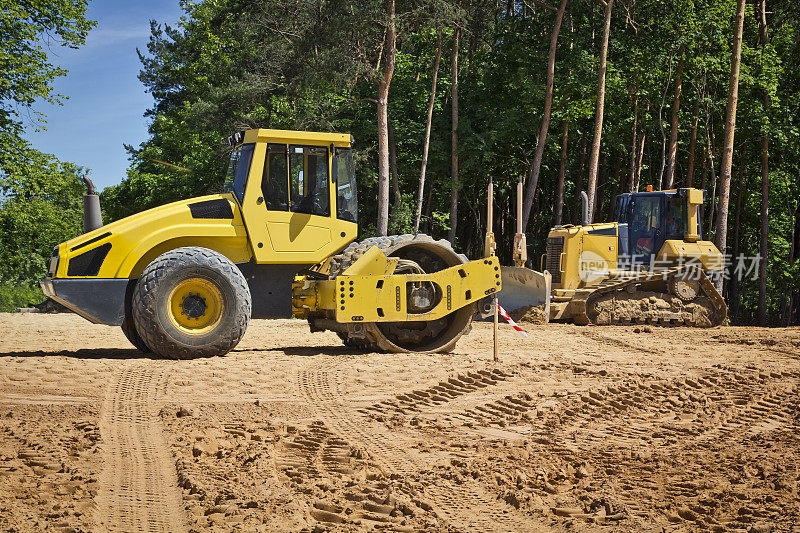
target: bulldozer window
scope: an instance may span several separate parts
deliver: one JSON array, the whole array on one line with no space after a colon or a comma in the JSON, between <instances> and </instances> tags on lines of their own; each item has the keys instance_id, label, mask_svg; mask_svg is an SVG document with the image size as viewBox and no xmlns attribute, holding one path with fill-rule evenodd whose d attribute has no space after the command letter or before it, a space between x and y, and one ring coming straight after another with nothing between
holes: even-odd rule
<instances>
[{"instance_id":1,"label":"bulldozer window","mask_svg":"<svg viewBox=\"0 0 800 533\"><path fill-rule=\"evenodd\" d=\"M667 199L667 210L666 233L668 239L676 238L682 240L688 225L687 206L686 199L674 196Z\"/></svg>"},{"instance_id":2,"label":"bulldozer window","mask_svg":"<svg viewBox=\"0 0 800 533\"><path fill-rule=\"evenodd\" d=\"M328 164L328 151L327 147L305 146L289 146L289 193L292 212L312 214L322 216L330 216L330 211Z\"/></svg>"},{"instance_id":3,"label":"bulldozer window","mask_svg":"<svg viewBox=\"0 0 800 533\"><path fill-rule=\"evenodd\" d=\"M278 144L269 144L262 179L262 193L268 210L279 211L288 211L289 200L288 183L287 146Z\"/></svg>"},{"instance_id":4,"label":"bulldozer window","mask_svg":"<svg viewBox=\"0 0 800 533\"><path fill-rule=\"evenodd\" d=\"M644 258L656 252L656 241L659 237L659 233L661 228L661 198L658 196L642 196L635 199L631 215L629 219L629 231L631 236L632 252L634 255Z\"/></svg>"}]
</instances>

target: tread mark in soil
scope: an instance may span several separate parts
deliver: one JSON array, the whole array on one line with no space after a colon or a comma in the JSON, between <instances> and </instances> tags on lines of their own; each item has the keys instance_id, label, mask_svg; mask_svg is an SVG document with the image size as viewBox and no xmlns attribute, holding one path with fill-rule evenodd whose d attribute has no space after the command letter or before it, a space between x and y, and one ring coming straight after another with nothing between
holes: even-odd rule
<instances>
[{"instance_id":1,"label":"tread mark in soil","mask_svg":"<svg viewBox=\"0 0 800 533\"><path fill-rule=\"evenodd\" d=\"M591 327L583 327L579 332L580 334L593 340L617 347L636 351L656 355L666 355L661 351L642 347L614 337L609 337L591 329Z\"/></svg>"},{"instance_id":2,"label":"tread mark in soil","mask_svg":"<svg viewBox=\"0 0 800 533\"><path fill-rule=\"evenodd\" d=\"M459 397L487 387L496 385L501 382L506 380L513 376L514 372L505 372L499 369L473 371L457 375L426 389L396 395L391 399L379 402L360 411L365 414L393 412L403 414L419 412L426 407L434 407L448 402Z\"/></svg>"},{"instance_id":3,"label":"tread mark in soil","mask_svg":"<svg viewBox=\"0 0 800 533\"><path fill-rule=\"evenodd\" d=\"M160 426L158 397L164 394L166 368L152 361L141 364L134 364L123 369L110 384L103 403L100 420L105 466L99 480L98 507L98 521L111 531L173 532L185 530L184 519L175 468Z\"/></svg>"},{"instance_id":4,"label":"tread mark in soil","mask_svg":"<svg viewBox=\"0 0 800 533\"><path fill-rule=\"evenodd\" d=\"M368 421L355 413L347 415L346 400L336 383L331 383L330 374L336 375L336 368L346 363L347 357L339 357L317 362L312 362L311 366L298 374L301 393L309 399L313 408L320 410L332 429L357 441L366 448L377 464L388 470L389 474L409 475L424 469L426 465L416 464L415 459L401 443L396 443L385 431L371 432ZM459 530L474 531L513 531L528 530L547 531L546 527L534 519L518 513L511 507L500 502L476 483L452 484L442 478L425 487L425 496L438 516ZM475 509L481 509L481 513L476 515Z\"/></svg>"},{"instance_id":5,"label":"tread mark in soil","mask_svg":"<svg viewBox=\"0 0 800 533\"><path fill-rule=\"evenodd\" d=\"M308 492L308 484L313 484L326 477L334 478L343 476L348 480L345 485L349 488L344 495L356 512L348 516L340 504L324 496L311 504L309 511L310 515L319 522L335 524L348 523L355 519L382 524L393 523L398 526L403 518L390 515L395 509L390 496L388 484L375 473L366 472L363 477L356 474L356 469L364 469L371 465L371 461L364 455L353 449L348 442L331 432L322 421L315 421L292 437L284 441L277 447L275 463L279 470L289 478L289 482L298 490Z\"/></svg>"}]
</instances>

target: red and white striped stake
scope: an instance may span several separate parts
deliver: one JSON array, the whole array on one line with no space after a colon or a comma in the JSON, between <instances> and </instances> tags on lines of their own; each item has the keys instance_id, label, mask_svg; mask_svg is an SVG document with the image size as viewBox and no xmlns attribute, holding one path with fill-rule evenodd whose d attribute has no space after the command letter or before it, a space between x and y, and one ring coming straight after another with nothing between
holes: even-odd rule
<instances>
[{"instance_id":1,"label":"red and white striped stake","mask_svg":"<svg viewBox=\"0 0 800 533\"><path fill-rule=\"evenodd\" d=\"M508 314L498 303L497 306L499 313L511 326L514 329L520 333L527 338L528 336L527 332L520 327Z\"/></svg>"}]
</instances>

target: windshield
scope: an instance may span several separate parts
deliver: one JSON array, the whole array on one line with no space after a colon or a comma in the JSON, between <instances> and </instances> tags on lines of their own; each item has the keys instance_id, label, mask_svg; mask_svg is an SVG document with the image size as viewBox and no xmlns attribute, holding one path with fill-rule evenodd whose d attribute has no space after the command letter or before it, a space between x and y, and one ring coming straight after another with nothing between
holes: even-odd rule
<instances>
[{"instance_id":1,"label":"windshield","mask_svg":"<svg viewBox=\"0 0 800 533\"><path fill-rule=\"evenodd\" d=\"M240 203L243 203L244 193L246 186L251 160L254 148L254 143L250 143L241 145L233 150L223 188L223 192L229 193L234 192Z\"/></svg>"},{"instance_id":2,"label":"windshield","mask_svg":"<svg viewBox=\"0 0 800 533\"><path fill-rule=\"evenodd\" d=\"M336 182L337 196L337 218L352 222L357 222L357 193L354 164L350 149L337 149L334 169Z\"/></svg>"}]
</instances>

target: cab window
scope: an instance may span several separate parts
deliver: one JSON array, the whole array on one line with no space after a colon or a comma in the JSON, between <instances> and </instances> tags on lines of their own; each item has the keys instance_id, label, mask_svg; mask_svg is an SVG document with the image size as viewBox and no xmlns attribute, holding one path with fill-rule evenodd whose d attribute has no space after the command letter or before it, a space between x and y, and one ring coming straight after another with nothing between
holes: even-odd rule
<instances>
[{"instance_id":1,"label":"cab window","mask_svg":"<svg viewBox=\"0 0 800 533\"><path fill-rule=\"evenodd\" d=\"M666 232L667 238L675 238L682 239L686 231L685 231L688 224L687 209L687 203L685 198L675 197L668 197L667 204L667 209Z\"/></svg>"},{"instance_id":2,"label":"cab window","mask_svg":"<svg viewBox=\"0 0 800 533\"><path fill-rule=\"evenodd\" d=\"M242 204L244 200L244 192L246 188L247 180L251 161L255 145L254 143L247 143L239 146L232 151L229 165L223 189L224 192L233 192Z\"/></svg>"},{"instance_id":3,"label":"cab window","mask_svg":"<svg viewBox=\"0 0 800 533\"><path fill-rule=\"evenodd\" d=\"M287 146L279 144L269 144L262 177L262 193L268 210L279 211L289 211L289 206Z\"/></svg>"},{"instance_id":4,"label":"cab window","mask_svg":"<svg viewBox=\"0 0 800 533\"><path fill-rule=\"evenodd\" d=\"M648 256L656 252L657 240L661 224L661 197L657 196L642 196L635 199L630 216L628 221L632 247L632 253L637 256Z\"/></svg>"},{"instance_id":5,"label":"cab window","mask_svg":"<svg viewBox=\"0 0 800 533\"><path fill-rule=\"evenodd\" d=\"M328 162L328 147L306 146L289 146L289 198L292 212L326 216L330 216L330 208Z\"/></svg>"},{"instance_id":6,"label":"cab window","mask_svg":"<svg viewBox=\"0 0 800 533\"><path fill-rule=\"evenodd\" d=\"M349 149L337 149L335 153L334 164L334 182L336 183L337 199L337 218L351 222L357 222L357 211L358 207L354 165L351 150Z\"/></svg>"}]
</instances>

